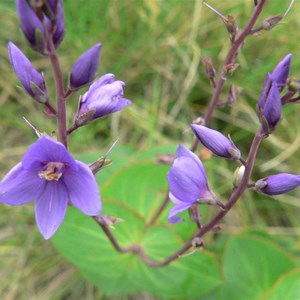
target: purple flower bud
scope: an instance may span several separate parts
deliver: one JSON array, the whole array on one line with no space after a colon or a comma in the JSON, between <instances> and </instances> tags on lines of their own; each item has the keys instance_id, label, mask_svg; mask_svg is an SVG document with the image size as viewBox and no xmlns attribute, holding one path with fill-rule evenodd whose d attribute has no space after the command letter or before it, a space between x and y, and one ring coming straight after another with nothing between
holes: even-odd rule
<instances>
[{"instance_id":1,"label":"purple flower bud","mask_svg":"<svg viewBox=\"0 0 300 300\"><path fill-rule=\"evenodd\" d=\"M106 74L98 79L92 84L87 92L83 95L79 101L79 105L78 110L75 117L75 122L77 126L82 126L90 122L95 119L103 117L114 112L116 112L131 104L131 101L123 97L123 88L126 84L122 81L115 81L115 78L113 74Z\"/></svg>"},{"instance_id":2,"label":"purple flower bud","mask_svg":"<svg viewBox=\"0 0 300 300\"><path fill-rule=\"evenodd\" d=\"M42 3L42 7L43 11L47 17L51 20L55 20L56 17L59 9L58 8L59 4L63 3L62 2L62 0L47 0Z\"/></svg>"},{"instance_id":3,"label":"purple flower bud","mask_svg":"<svg viewBox=\"0 0 300 300\"><path fill-rule=\"evenodd\" d=\"M58 3L57 4L56 18L53 22L55 23L51 25L55 27L55 30L53 34L52 35L53 45L54 43L55 48L59 48L58 47L63 39L65 32L64 13L63 7L62 0L58 0L60 1L54 1ZM49 3L52 1L48 1Z\"/></svg>"},{"instance_id":4,"label":"purple flower bud","mask_svg":"<svg viewBox=\"0 0 300 300\"><path fill-rule=\"evenodd\" d=\"M238 160L242 157L239 150L230 139L225 136L221 133L217 131L204 126L200 125L191 124L191 127L196 136L204 146L210 150L215 154L219 156L224 157L229 159Z\"/></svg>"},{"instance_id":5,"label":"purple flower bud","mask_svg":"<svg viewBox=\"0 0 300 300\"><path fill-rule=\"evenodd\" d=\"M91 82L94 78L96 74L99 62L100 53L101 49L101 45L102 44L98 43L91 48L82 55L79 58L74 65L71 72L70 79L70 88L71 90L75 90Z\"/></svg>"},{"instance_id":6,"label":"purple flower bud","mask_svg":"<svg viewBox=\"0 0 300 300\"><path fill-rule=\"evenodd\" d=\"M46 103L48 100L48 96L46 87L44 79L42 75L34 68L29 60L22 52L18 47L11 42L8 42L8 51L11 63L17 76L24 88L31 97L37 101L41 103Z\"/></svg>"},{"instance_id":7,"label":"purple flower bud","mask_svg":"<svg viewBox=\"0 0 300 300\"><path fill-rule=\"evenodd\" d=\"M272 73L272 78L277 84L280 91L283 89L286 83L287 79L289 75L290 68L292 56L292 54L288 54L277 64Z\"/></svg>"},{"instance_id":8,"label":"purple flower bud","mask_svg":"<svg viewBox=\"0 0 300 300\"><path fill-rule=\"evenodd\" d=\"M176 158L172 166L167 175L169 186L169 195L170 199L175 205L170 211L168 217L170 223L177 223L183 219L176 217L177 214L185 210L198 203L216 204L216 198L212 191L209 189L205 170L199 158L192 152L182 145L180 145L177 150L176 154Z\"/></svg>"},{"instance_id":9,"label":"purple flower bud","mask_svg":"<svg viewBox=\"0 0 300 300\"><path fill-rule=\"evenodd\" d=\"M263 128L266 134L270 134L271 132L275 130L276 126L281 118L282 105L281 100L280 93L276 83L271 75L267 74L264 84L263 90L258 103L258 115Z\"/></svg>"},{"instance_id":10,"label":"purple flower bud","mask_svg":"<svg viewBox=\"0 0 300 300\"><path fill-rule=\"evenodd\" d=\"M258 180L255 184L255 188L259 191L268 195L277 195L284 194L296 188L300 185L300 175L285 173L281 173L273 175L272 175L262 179Z\"/></svg>"},{"instance_id":11,"label":"purple flower bud","mask_svg":"<svg viewBox=\"0 0 300 300\"><path fill-rule=\"evenodd\" d=\"M29 42L32 48L36 51L43 53L45 49L45 45L44 36L45 36L44 29L42 22L37 15L35 11L32 7L27 0L16 0L16 5L22 31Z\"/></svg>"}]
</instances>

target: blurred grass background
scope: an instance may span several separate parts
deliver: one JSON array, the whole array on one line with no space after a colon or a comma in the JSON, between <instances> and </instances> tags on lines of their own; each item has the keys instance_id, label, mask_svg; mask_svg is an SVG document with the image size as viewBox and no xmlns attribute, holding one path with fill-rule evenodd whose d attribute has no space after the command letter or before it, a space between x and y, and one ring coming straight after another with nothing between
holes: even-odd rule
<instances>
[{"instance_id":1,"label":"blurred grass background","mask_svg":"<svg viewBox=\"0 0 300 300\"><path fill-rule=\"evenodd\" d=\"M116 78L126 82L125 95L135 103L123 111L93 123L74 132L70 139L71 150L77 153L97 151L102 154L116 138L120 137L119 143L141 150L155 146L183 142L189 145L192 140L192 133L186 132L192 120L203 114L211 95L211 89L200 62L200 55L210 56L217 68L221 65L230 46L227 32L221 20L199 0L103 0L99 1L65 0L66 36L59 50L60 60L67 81L68 72L80 54L99 41L103 43L99 71L99 75L109 72L114 73ZM80 277L76 269L68 264L53 250L51 242L43 241L36 228L32 206L14 208L0 205L0 259L2 263L0 274L0 293L3 299L119 299L105 296ZM285 20L273 30L248 39L238 60L240 67L225 85L223 98L226 98L230 81L243 89L237 103L217 111L210 125L229 134L246 155L252 137L258 126L255 108L265 76L287 53L294 53L291 73L293 77L299 78L300 55L299 48L300 4L296 2ZM51 73L47 59L39 56L28 47L19 27L14 0L0 1L0 136L0 174L4 174L19 160L29 144L35 140L35 134L22 120L23 115L42 131L51 132L56 126L55 121L42 115L42 107L34 102L20 89L16 87L19 83L9 63L7 55L7 41L12 39L33 62L35 67L44 72L50 93L53 89ZM227 219L227 232L234 232L245 226L266 226L269 232L281 236L290 234L293 238L286 242L293 251L300 253L299 233L300 191L279 197L275 201L249 191ZM284 117L277 131L264 142L258 154L257 167L253 177L257 179L276 172L300 173L300 159L299 155L300 137L299 108L297 104L284 107ZM253 0L223 1L212 0L207 2L225 15L231 14L235 16L241 28L245 25L253 9ZM234 168L230 162L219 164L220 159L214 158L215 162L208 162L210 168L208 172L219 195L226 197L230 190L230 177ZM290 1L269 1L259 20L284 12ZM69 100L68 123L72 123L79 95L85 92L81 90ZM135 295L133 299L153 299L148 295Z\"/></svg>"}]
</instances>

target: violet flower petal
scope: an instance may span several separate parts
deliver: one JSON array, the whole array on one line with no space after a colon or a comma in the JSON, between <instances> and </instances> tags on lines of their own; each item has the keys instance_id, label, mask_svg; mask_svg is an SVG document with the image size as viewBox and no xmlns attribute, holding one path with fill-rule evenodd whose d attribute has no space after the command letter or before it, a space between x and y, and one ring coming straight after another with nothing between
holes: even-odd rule
<instances>
[{"instance_id":1,"label":"violet flower petal","mask_svg":"<svg viewBox=\"0 0 300 300\"><path fill-rule=\"evenodd\" d=\"M216 155L230 159L240 159L241 155L239 150L232 142L232 141L221 133L215 130L208 128L209 127L199 125L191 124L191 127L196 136L205 147L212 151Z\"/></svg>"},{"instance_id":2,"label":"violet flower petal","mask_svg":"<svg viewBox=\"0 0 300 300\"><path fill-rule=\"evenodd\" d=\"M75 124L78 126L82 126L87 124L93 120L99 118L103 117L114 112L118 111L131 104L131 101L123 97L123 88L126 84L122 81L114 81L114 74L106 74L93 83L88 90L79 101L78 110L75 117Z\"/></svg>"},{"instance_id":3,"label":"violet flower petal","mask_svg":"<svg viewBox=\"0 0 300 300\"><path fill-rule=\"evenodd\" d=\"M27 151L23 157L22 161L22 165L25 170L36 170L41 171L41 166L47 162L62 162L67 165L67 167L76 171L78 167L74 159L70 154L63 144L49 137L41 137L38 141L30 146Z\"/></svg>"},{"instance_id":4,"label":"violet flower petal","mask_svg":"<svg viewBox=\"0 0 300 300\"><path fill-rule=\"evenodd\" d=\"M169 184L170 192L178 199L183 202L194 203L197 199L204 198L209 198L210 194L208 190L206 178L202 175L198 165L194 163L192 159L184 157L178 157L174 162L167 176Z\"/></svg>"},{"instance_id":5,"label":"violet flower petal","mask_svg":"<svg viewBox=\"0 0 300 300\"><path fill-rule=\"evenodd\" d=\"M93 174L87 165L79 161L76 161L77 165L77 171L73 171L71 170L67 171L63 179L64 182L69 192L69 198L72 205L76 207L80 210L87 215L94 216L98 215L101 209L100 195L98 186L96 182Z\"/></svg>"},{"instance_id":6,"label":"violet flower petal","mask_svg":"<svg viewBox=\"0 0 300 300\"><path fill-rule=\"evenodd\" d=\"M286 83L287 79L289 75L290 68L292 56L292 54L288 54L277 64L272 73L272 77L273 79L277 84L280 91L281 91Z\"/></svg>"},{"instance_id":7,"label":"violet flower petal","mask_svg":"<svg viewBox=\"0 0 300 300\"><path fill-rule=\"evenodd\" d=\"M74 90L79 88L87 84L93 80L96 74L98 67L101 48L101 43L98 43L91 48L79 57L79 58L74 65L71 72L70 79L70 88Z\"/></svg>"},{"instance_id":8,"label":"violet flower petal","mask_svg":"<svg viewBox=\"0 0 300 300\"><path fill-rule=\"evenodd\" d=\"M177 202L174 207L171 208L168 215L168 219L170 223L174 224L179 222L183 220L183 218L178 218L176 215L184 211L192 206L194 204L188 203L184 203L177 200L178 201L174 200L177 199L171 194L169 194L170 200L173 202Z\"/></svg>"},{"instance_id":9,"label":"violet flower petal","mask_svg":"<svg viewBox=\"0 0 300 300\"><path fill-rule=\"evenodd\" d=\"M268 195L278 195L287 193L292 190L300 186L300 175L285 173L280 173L278 174L272 175L262 179L258 180L255 185L257 190L258 190Z\"/></svg>"},{"instance_id":10,"label":"violet flower petal","mask_svg":"<svg viewBox=\"0 0 300 300\"><path fill-rule=\"evenodd\" d=\"M167 175L169 187L169 194L170 200L176 205L169 211L169 222L174 223L181 221L182 219L176 217L177 214L197 203L198 200L209 200L215 197L208 186L205 170L199 158L192 152L182 145L180 145L177 150L174 162Z\"/></svg>"},{"instance_id":11,"label":"violet flower petal","mask_svg":"<svg viewBox=\"0 0 300 300\"><path fill-rule=\"evenodd\" d=\"M35 208L36 220L39 229L41 233L45 239L49 239L56 231L61 224L65 215L67 207L68 201L68 195L67 190L63 183L58 181L52 181L46 183L43 193L37 200Z\"/></svg>"},{"instance_id":12,"label":"violet flower petal","mask_svg":"<svg viewBox=\"0 0 300 300\"><path fill-rule=\"evenodd\" d=\"M47 92L45 82L43 76L34 68L29 60L22 52L18 47L11 42L8 42L8 51L11 63L15 72L17 76L24 88L30 96L40 102L46 102L45 99L47 99ZM39 90L39 94L32 90L31 83L34 83Z\"/></svg>"},{"instance_id":13,"label":"violet flower petal","mask_svg":"<svg viewBox=\"0 0 300 300\"><path fill-rule=\"evenodd\" d=\"M19 163L7 174L0 184L0 202L10 205L17 206L25 204L36 200L43 190L45 182L41 180L36 172L26 171L23 169L21 163Z\"/></svg>"}]
</instances>

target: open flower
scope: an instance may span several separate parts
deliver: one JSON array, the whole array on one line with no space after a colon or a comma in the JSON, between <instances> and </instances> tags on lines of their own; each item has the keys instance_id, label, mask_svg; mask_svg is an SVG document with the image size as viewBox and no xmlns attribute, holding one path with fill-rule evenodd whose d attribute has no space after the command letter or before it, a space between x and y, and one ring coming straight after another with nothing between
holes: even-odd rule
<instances>
[{"instance_id":1,"label":"open flower","mask_svg":"<svg viewBox=\"0 0 300 300\"><path fill-rule=\"evenodd\" d=\"M55 232L62 222L66 212L67 207L69 203L81 210L84 214L92 216L98 215L101 209L100 194L95 178L87 165L74 159L62 144L49 137L41 137L38 141L31 145L23 157L22 161L15 166L5 177L0 184L0 202L15 206L22 205L34 201L36 202L35 207L36 222L41 233L45 239L49 239Z\"/></svg>"},{"instance_id":2,"label":"open flower","mask_svg":"<svg viewBox=\"0 0 300 300\"><path fill-rule=\"evenodd\" d=\"M238 148L234 144L231 140L218 131L209 128L205 126L199 125L191 124L191 127L196 136L204 146L214 153L216 155L230 159L237 160L241 159L241 154Z\"/></svg>"},{"instance_id":3,"label":"open flower","mask_svg":"<svg viewBox=\"0 0 300 300\"><path fill-rule=\"evenodd\" d=\"M115 81L115 78L113 74L106 74L98 79L91 85L89 89L82 97L79 101L79 105L78 110L75 117L75 122L77 126L82 126L90 122L95 119L103 117L107 115L118 111L131 104L131 101L123 97L123 88L126 84L122 81Z\"/></svg>"},{"instance_id":4,"label":"open flower","mask_svg":"<svg viewBox=\"0 0 300 300\"><path fill-rule=\"evenodd\" d=\"M169 195L170 199L175 205L170 211L168 217L170 223L177 223L183 219L176 217L177 214L185 210L198 203L217 204L221 204L208 186L206 173L201 161L195 154L182 145L180 145L177 150L176 154L176 158L172 166L167 175L169 186Z\"/></svg>"},{"instance_id":5,"label":"open flower","mask_svg":"<svg viewBox=\"0 0 300 300\"><path fill-rule=\"evenodd\" d=\"M48 100L48 96L45 82L43 77L32 65L30 61L16 45L9 41L8 46L8 51L11 63L15 72L17 76L24 88L31 97L37 101L41 103L46 103Z\"/></svg>"},{"instance_id":6,"label":"open flower","mask_svg":"<svg viewBox=\"0 0 300 300\"><path fill-rule=\"evenodd\" d=\"M255 188L259 191L268 195L278 195L287 193L292 190L300 186L300 175L295 174L283 173L278 173L280 174L275 174L259 180L255 183Z\"/></svg>"}]
</instances>

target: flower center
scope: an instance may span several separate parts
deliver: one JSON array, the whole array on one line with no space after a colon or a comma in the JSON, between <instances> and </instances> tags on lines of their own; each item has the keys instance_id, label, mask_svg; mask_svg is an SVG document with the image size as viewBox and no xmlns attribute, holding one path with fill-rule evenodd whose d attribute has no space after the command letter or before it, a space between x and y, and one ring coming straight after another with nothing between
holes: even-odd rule
<instances>
[{"instance_id":1,"label":"flower center","mask_svg":"<svg viewBox=\"0 0 300 300\"><path fill-rule=\"evenodd\" d=\"M45 165L45 169L44 170L39 172L38 174L41 179L45 179L49 181L53 181L54 180L58 181L61 177L63 173L64 164L59 162L50 162Z\"/></svg>"}]
</instances>

